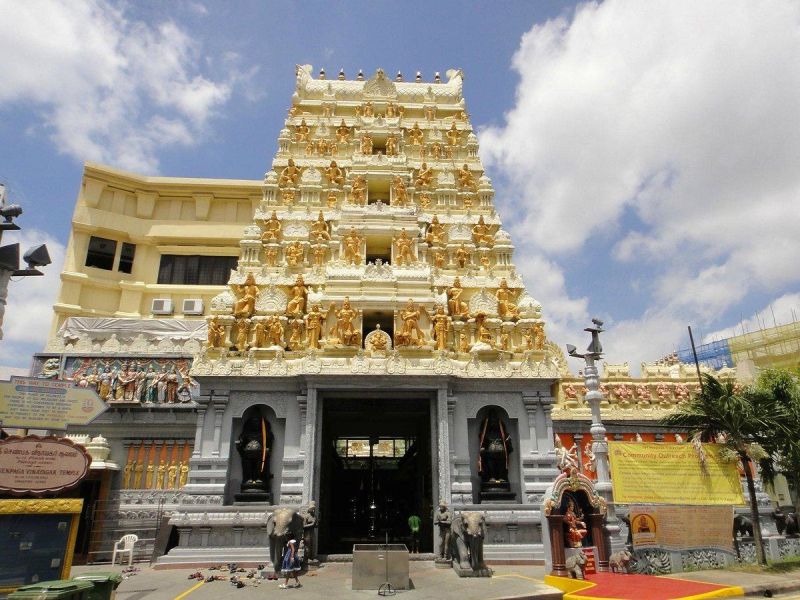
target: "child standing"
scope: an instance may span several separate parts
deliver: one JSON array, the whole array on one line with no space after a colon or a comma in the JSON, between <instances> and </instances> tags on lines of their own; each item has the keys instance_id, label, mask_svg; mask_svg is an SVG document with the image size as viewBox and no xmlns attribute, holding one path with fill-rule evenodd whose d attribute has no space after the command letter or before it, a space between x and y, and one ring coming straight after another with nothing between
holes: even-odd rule
<instances>
[{"instance_id":1,"label":"child standing","mask_svg":"<svg viewBox=\"0 0 800 600\"><path fill-rule=\"evenodd\" d=\"M287 543L281 566L281 570L285 578L284 583L279 585L279 588L284 589L289 588L289 581L290 577L294 577L296 583L293 587L301 587L298 577L298 573L300 570L300 561L297 552L297 541L291 538Z\"/></svg>"}]
</instances>

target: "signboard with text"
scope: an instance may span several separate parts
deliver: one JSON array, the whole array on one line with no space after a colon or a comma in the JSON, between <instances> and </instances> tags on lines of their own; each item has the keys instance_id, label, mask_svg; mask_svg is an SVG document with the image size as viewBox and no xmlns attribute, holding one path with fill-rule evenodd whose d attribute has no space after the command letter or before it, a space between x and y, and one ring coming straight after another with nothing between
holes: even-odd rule
<instances>
[{"instance_id":1,"label":"signboard with text","mask_svg":"<svg viewBox=\"0 0 800 600\"><path fill-rule=\"evenodd\" d=\"M86 476L91 462L91 457L82 446L78 446L68 439L30 435L25 437L11 437L0 441L0 491L18 494L39 494L47 492L57 492L74 486Z\"/></svg>"},{"instance_id":2,"label":"signboard with text","mask_svg":"<svg viewBox=\"0 0 800 600\"><path fill-rule=\"evenodd\" d=\"M0 381L0 423L3 427L41 429L65 430L68 425L86 425L109 408L92 389L76 387L72 381L19 377L13 376L10 381Z\"/></svg>"},{"instance_id":3,"label":"signboard with text","mask_svg":"<svg viewBox=\"0 0 800 600\"><path fill-rule=\"evenodd\" d=\"M644 503L682 505L743 505L744 501L739 475L736 463L723 460L720 455L721 446L717 444L702 444L705 459L702 463L693 444L678 444L627 442L608 442L613 494L615 503L626 504Z\"/></svg>"},{"instance_id":4,"label":"signboard with text","mask_svg":"<svg viewBox=\"0 0 800 600\"><path fill-rule=\"evenodd\" d=\"M733 528L734 510L732 506L663 506L630 506L629 518L631 527L632 542L635 549L648 548L659 548L675 551L696 548L715 548L728 552L733 552L733 540L731 532Z\"/></svg>"}]
</instances>

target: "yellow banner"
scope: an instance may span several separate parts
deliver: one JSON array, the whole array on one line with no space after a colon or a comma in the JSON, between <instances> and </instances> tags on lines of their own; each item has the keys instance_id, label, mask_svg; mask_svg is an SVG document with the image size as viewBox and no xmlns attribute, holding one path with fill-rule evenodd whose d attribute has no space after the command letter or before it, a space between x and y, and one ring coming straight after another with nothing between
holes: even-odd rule
<instances>
[{"instance_id":1,"label":"yellow banner","mask_svg":"<svg viewBox=\"0 0 800 600\"><path fill-rule=\"evenodd\" d=\"M706 464L702 465L693 444L608 442L614 502L624 504L641 503L691 505L740 505L744 503L737 465L720 459L720 444L703 444Z\"/></svg>"}]
</instances>

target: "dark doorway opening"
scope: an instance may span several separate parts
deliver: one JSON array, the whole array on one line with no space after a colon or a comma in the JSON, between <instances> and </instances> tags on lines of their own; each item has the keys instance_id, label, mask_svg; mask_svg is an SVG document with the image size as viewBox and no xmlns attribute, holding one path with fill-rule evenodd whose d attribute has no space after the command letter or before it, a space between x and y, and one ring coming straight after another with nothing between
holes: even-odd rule
<instances>
[{"instance_id":1,"label":"dark doorway opening","mask_svg":"<svg viewBox=\"0 0 800 600\"><path fill-rule=\"evenodd\" d=\"M350 554L355 543L383 543L388 538L390 543L410 543L409 516L420 516L420 552L432 552L432 465L430 431L430 398L332 398L326 396L323 401L323 412L320 487L321 522L319 533L319 546L321 554Z\"/></svg>"}]
</instances>

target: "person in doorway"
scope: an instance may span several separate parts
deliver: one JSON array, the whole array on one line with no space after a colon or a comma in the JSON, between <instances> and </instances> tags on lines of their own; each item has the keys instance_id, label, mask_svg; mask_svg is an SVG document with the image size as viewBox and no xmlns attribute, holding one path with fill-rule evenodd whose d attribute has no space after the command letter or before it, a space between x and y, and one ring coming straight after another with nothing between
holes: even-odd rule
<instances>
[{"instance_id":1,"label":"person in doorway","mask_svg":"<svg viewBox=\"0 0 800 600\"><path fill-rule=\"evenodd\" d=\"M419 536L421 521L420 517L416 514L412 514L408 519L408 524L410 529L411 537L411 545L410 552L419 554Z\"/></svg>"},{"instance_id":2,"label":"person in doorway","mask_svg":"<svg viewBox=\"0 0 800 600\"><path fill-rule=\"evenodd\" d=\"M279 585L279 588L284 589L291 587L302 587L297 574L300 570L300 562L297 550L297 541L291 538L287 543L284 553L281 568L282 573L285 579L284 583ZM293 586L289 586L289 580L292 576L296 582Z\"/></svg>"}]
</instances>

